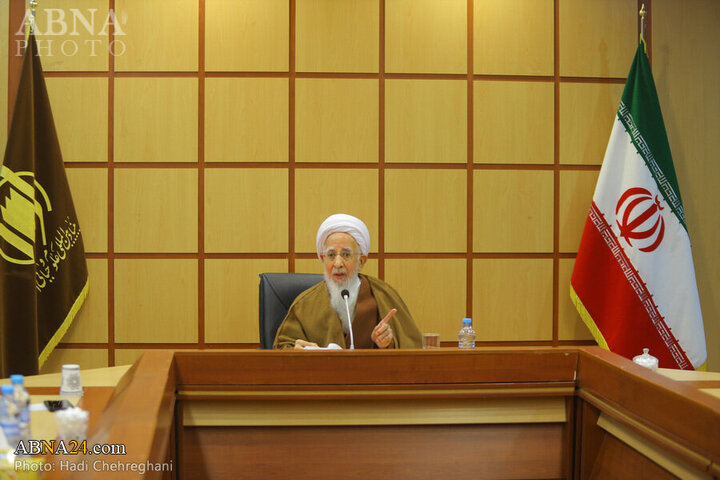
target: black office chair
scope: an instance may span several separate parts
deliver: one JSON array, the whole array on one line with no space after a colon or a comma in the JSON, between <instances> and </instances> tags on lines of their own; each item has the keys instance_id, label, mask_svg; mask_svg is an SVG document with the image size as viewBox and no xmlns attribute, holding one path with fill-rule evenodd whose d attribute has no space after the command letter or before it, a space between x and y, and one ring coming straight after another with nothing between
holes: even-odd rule
<instances>
[{"instance_id":1,"label":"black office chair","mask_svg":"<svg viewBox=\"0 0 720 480\"><path fill-rule=\"evenodd\" d=\"M275 336L279 326L286 315L291 304L300 293L323 280L323 275L319 274L287 273L261 273L260 277L259 292L259 323L260 345L262 349L272 349Z\"/></svg>"}]
</instances>

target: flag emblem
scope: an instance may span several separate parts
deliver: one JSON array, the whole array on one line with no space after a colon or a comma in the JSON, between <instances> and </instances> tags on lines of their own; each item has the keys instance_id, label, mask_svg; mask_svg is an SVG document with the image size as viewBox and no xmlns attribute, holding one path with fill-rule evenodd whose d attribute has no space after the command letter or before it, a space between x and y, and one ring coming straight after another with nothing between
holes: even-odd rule
<instances>
[{"instance_id":1,"label":"flag emblem","mask_svg":"<svg viewBox=\"0 0 720 480\"><path fill-rule=\"evenodd\" d=\"M647 244L638 250L645 252L651 252L658 248L663 239L665 228L664 220L660 212L663 208L657 195L653 196L647 189L640 187L627 189L618 202L616 212L618 219L617 223L621 237L625 239L629 246L633 246L632 240L645 240ZM634 246L638 247L638 241Z\"/></svg>"},{"instance_id":2,"label":"flag emblem","mask_svg":"<svg viewBox=\"0 0 720 480\"><path fill-rule=\"evenodd\" d=\"M0 238L5 242L0 242L0 253L6 260L18 264L32 264L34 260L33 245L35 241L35 217L37 217L42 243L46 245L46 236L43 210L48 211L52 210L48 196L44 189L35 179L31 172L21 172L15 173L6 166L1 166L0 171ZM42 205L35 202L35 188L43 200Z\"/></svg>"}]
</instances>

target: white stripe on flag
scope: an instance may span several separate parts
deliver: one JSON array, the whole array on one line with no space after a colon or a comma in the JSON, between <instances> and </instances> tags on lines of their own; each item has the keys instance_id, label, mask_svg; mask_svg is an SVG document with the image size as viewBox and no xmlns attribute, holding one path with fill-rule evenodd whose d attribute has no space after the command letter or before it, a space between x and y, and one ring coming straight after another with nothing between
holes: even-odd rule
<instances>
[{"instance_id":1,"label":"white stripe on flag","mask_svg":"<svg viewBox=\"0 0 720 480\"><path fill-rule=\"evenodd\" d=\"M704 338L697 335L697 323L701 316L700 307L689 239L687 232L664 200L655 181L642 158L638 153L623 125L616 115L614 125L593 199L618 239L621 246L651 293L660 313L664 318L694 367L700 366L706 360L700 355L705 351ZM661 212L665 225L664 237L658 248L651 252L640 251L638 242L634 241L632 247L620 234L616 212L618 201L626 190L634 187L644 188L660 199L660 205L664 208ZM637 229L648 228L652 224L644 224Z\"/></svg>"}]
</instances>

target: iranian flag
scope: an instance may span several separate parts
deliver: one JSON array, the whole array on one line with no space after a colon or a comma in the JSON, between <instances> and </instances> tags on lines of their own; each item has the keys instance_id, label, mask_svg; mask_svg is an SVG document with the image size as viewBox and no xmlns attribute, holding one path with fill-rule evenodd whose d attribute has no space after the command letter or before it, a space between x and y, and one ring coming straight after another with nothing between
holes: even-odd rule
<instances>
[{"instance_id":1,"label":"iranian flag","mask_svg":"<svg viewBox=\"0 0 720 480\"><path fill-rule=\"evenodd\" d=\"M707 356L703 324L689 239L683 206L655 86L644 42L641 40L627 79L599 176L571 278L571 296L581 316L600 346L631 359L641 353L643 348L650 348L650 354L658 358L660 368L697 369L704 366Z\"/></svg>"}]
</instances>

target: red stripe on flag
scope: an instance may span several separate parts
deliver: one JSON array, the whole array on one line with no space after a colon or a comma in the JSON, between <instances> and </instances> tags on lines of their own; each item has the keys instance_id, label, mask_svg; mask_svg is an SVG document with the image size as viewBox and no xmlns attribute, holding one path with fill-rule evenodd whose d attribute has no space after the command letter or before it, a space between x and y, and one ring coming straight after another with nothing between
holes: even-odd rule
<instances>
[{"instance_id":1,"label":"red stripe on flag","mask_svg":"<svg viewBox=\"0 0 720 480\"><path fill-rule=\"evenodd\" d=\"M652 355L658 358L660 367L692 369L692 365L665 323L645 284L626 256L617 239L594 202L586 222L571 281L574 290L605 339L610 350L627 358L640 354L642 348L649 348Z\"/></svg>"}]
</instances>

